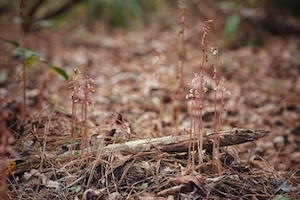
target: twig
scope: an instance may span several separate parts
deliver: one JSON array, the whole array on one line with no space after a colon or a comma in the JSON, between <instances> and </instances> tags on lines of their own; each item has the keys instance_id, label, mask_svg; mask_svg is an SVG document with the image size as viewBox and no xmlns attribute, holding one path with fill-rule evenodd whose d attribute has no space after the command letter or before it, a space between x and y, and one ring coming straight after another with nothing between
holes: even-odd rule
<instances>
[{"instance_id":1,"label":"twig","mask_svg":"<svg viewBox=\"0 0 300 200\"><path fill-rule=\"evenodd\" d=\"M157 151L157 148L165 152L184 152L188 150L188 148L190 137L189 135L181 135L179 136L169 136L158 138L151 139L147 139L132 141L121 144L112 144L107 146L102 149L103 153L110 152L112 150L121 152L123 155L130 154L136 154L141 152L150 151ZM228 131L220 131L220 147L234 145L252 141L256 140L264 136L270 132L269 130L259 130L237 129L233 129ZM213 145L214 133L207 133L203 139L203 149L212 149Z\"/></svg>"},{"instance_id":2,"label":"twig","mask_svg":"<svg viewBox=\"0 0 300 200\"><path fill-rule=\"evenodd\" d=\"M159 138L147 139L138 140L126 142L121 144L112 144L108 145L97 151L93 151L92 154L102 155L103 156L107 155L111 155L111 152L120 152L123 156L131 154L135 155L144 152L159 152L157 151L166 152L187 152L190 140L190 135L186 135L172 136L167 136ZM235 128L235 129L220 132L220 147L234 145L254 141L266 135L271 131L267 130L259 130L239 129ZM203 149L212 149L213 147L214 133L206 133L203 137ZM69 156L69 152L65 152L64 154L59 155L55 155L55 157L62 157ZM197 137L196 140L191 142L197 147Z\"/></svg>"}]
</instances>

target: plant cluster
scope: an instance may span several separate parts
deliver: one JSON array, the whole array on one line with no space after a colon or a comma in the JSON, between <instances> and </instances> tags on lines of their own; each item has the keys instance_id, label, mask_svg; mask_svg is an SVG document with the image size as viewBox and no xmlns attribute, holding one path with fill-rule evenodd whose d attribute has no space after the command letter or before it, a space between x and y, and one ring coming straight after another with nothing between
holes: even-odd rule
<instances>
[{"instance_id":1,"label":"plant cluster","mask_svg":"<svg viewBox=\"0 0 300 200\"><path fill-rule=\"evenodd\" d=\"M80 132L82 141L81 142L81 148L84 153L85 149L87 154L88 152L88 119L87 115L88 111L88 106L89 106L93 103L90 99L90 95L95 92L95 90L93 84L92 85L93 79L88 75L82 76L80 71L78 70L80 69L74 69L73 74L70 81L70 87L72 91L71 96L72 117L71 124L71 145L70 149L71 157L73 154L74 146L74 142L77 138L76 133ZM79 124L77 120L79 114L80 115L80 119ZM78 111L77 104L80 104L79 113Z\"/></svg>"},{"instance_id":2,"label":"plant cluster","mask_svg":"<svg viewBox=\"0 0 300 200\"><path fill-rule=\"evenodd\" d=\"M207 83L204 78L204 71L205 65L208 61L208 54L206 48L206 39L210 28L207 23L213 23L212 19L204 22L202 39L201 41L202 57L201 61L199 65L199 73L194 74L193 80L189 83L190 89L189 93L186 97L187 99L191 99L190 105L191 109L190 126L189 135L190 133L190 140L188 156L189 165L193 170L195 166L195 145L197 142L198 156L198 162L200 169L203 162L203 138L205 134L205 130L203 130L203 121L202 117L204 92L205 94L208 90L207 86L206 88ZM221 167L219 154L220 140L220 129L221 125L222 113L226 109L224 99L224 95L229 93L225 87L225 78L222 78L222 82L220 85L220 79L218 73L218 69L220 65L219 56L219 51L217 47L211 47L210 52L215 58L215 62L212 67L213 68L214 92L214 115L213 122L214 126L213 128L214 136L212 156L212 171L216 171L221 174ZM218 91L221 91L221 105L218 106L218 100L217 95Z\"/></svg>"}]
</instances>

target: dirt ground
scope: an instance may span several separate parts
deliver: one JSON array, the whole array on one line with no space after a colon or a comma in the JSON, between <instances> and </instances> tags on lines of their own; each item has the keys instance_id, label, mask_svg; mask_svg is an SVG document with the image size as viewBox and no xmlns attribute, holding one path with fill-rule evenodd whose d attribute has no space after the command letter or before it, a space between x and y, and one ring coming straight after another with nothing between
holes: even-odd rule
<instances>
[{"instance_id":1,"label":"dirt ground","mask_svg":"<svg viewBox=\"0 0 300 200\"><path fill-rule=\"evenodd\" d=\"M256 141L222 148L221 153L224 157L221 174L215 174L210 169L209 154L206 154L205 163L201 171L186 173L187 161L187 154L180 152L139 152L135 154L123 154L117 151L97 153L98 150L112 143L121 143L140 139L187 134L185 130L189 130L191 108L184 96L182 109L179 119L180 125L177 131L175 120L176 95L179 88L177 72L180 48L178 15L176 11L170 15L171 21L152 22L145 26L139 26L128 29L109 28L102 23L96 23L89 27L79 23L75 25L65 25L55 29L44 29L30 32L25 38L29 47L54 65L62 67L70 76L75 68L79 69L83 77L87 75L92 78L95 91L89 97L92 103L88 108L88 144L92 149L90 154L79 153L80 145L75 140L75 155L70 156L71 92L69 83L45 64L38 62L27 68L27 117L20 115L21 95L21 61L13 56L14 46L1 40L0 50L1 72L0 94L2 107L11 114L7 123L16 140L14 144L18 151L18 155L15 159L17 166L8 177L8 199L180 199L300 199L300 65L300 37L296 34L277 35L264 30L264 42L261 46L239 45L232 47L225 45L221 32L225 22L221 15L215 18L207 37L207 47L218 46L221 65L218 73L227 79L225 84L226 88L231 94L225 97L226 111L223 116L221 130L237 128L271 130L268 135ZM200 44L204 19L191 17L192 21L186 35L186 60L184 68L185 94L189 92L189 83L198 71L202 54ZM213 108L214 104L212 58L211 54L205 68L205 79L210 90L204 94L203 107L203 117L204 129L208 132L213 131ZM21 42L20 26L12 23L12 15L1 16L1 38L17 41ZM83 119L79 112L78 121Z\"/></svg>"}]
</instances>

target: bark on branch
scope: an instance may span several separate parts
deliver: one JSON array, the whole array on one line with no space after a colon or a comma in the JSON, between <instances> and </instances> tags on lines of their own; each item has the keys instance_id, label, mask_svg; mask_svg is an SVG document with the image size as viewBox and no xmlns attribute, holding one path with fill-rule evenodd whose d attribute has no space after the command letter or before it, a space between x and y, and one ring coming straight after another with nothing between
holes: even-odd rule
<instances>
[{"instance_id":1,"label":"bark on branch","mask_svg":"<svg viewBox=\"0 0 300 200\"><path fill-rule=\"evenodd\" d=\"M138 140L134 141L127 142L122 144L112 144L107 146L102 149L104 154L107 153L117 151L121 152L123 155L130 154L136 154L142 152L156 151L171 152L184 152L188 150L188 146L190 138L190 135L181 135L179 136L168 136L159 138ZM270 132L269 130L259 130L237 129L233 129L228 131L220 131L220 147L239 144L256 140L264 136ZM206 133L203 139L203 149L210 149L213 147L213 143L214 133ZM197 138L194 140L197 142ZM197 147L197 144L195 146Z\"/></svg>"}]
</instances>

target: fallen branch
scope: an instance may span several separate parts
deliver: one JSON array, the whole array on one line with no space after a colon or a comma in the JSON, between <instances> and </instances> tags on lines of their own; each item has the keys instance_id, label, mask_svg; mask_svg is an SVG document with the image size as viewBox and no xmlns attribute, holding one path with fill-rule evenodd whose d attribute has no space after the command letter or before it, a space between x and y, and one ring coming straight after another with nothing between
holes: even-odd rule
<instances>
[{"instance_id":1,"label":"fallen branch","mask_svg":"<svg viewBox=\"0 0 300 200\"><path fill-rule=\"evenodd\" d=\"M188 144L190 139L189 135L182 135L178 136L168 136L159 138L138 140L124 143L120 144L112 144L105 147L102 150L103 153L110 153L116 151L120 151L123 155L128 154L137 154L141 152L157 151L170 152L184 152L188 150ZM234 145L252 141L256 140L264 136L270 132L269 130L257 130L237 129L233 129L228 131L220 131L220 147ZM213 145L213 133L207 133L203 139L203 149L212 149Z\"/></svg>"}]
</instances>

